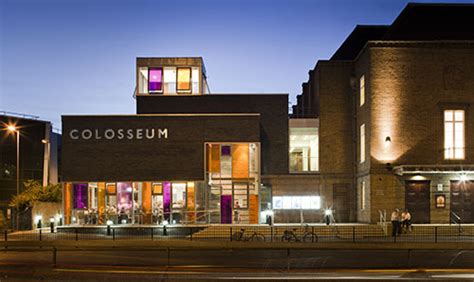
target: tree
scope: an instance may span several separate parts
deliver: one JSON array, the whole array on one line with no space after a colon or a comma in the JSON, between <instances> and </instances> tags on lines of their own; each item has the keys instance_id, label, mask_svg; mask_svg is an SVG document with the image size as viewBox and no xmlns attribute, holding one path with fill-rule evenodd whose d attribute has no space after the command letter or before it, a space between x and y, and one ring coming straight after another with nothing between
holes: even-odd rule
<instances>
[{"instance_id":1,"label":"tree","mask_svg":"<svg viewBox=\"0 0 474 282\"><path fill-rule=\"evenodd\" d=\"M33 203L38 201L41 202L60 202L62 198L61 189L61 184L50 184L46 186L42 186L38 181L32 180L28 180L24 182L24 189L19 195L15 195L10 202L9 206L21 209L26 210L32 207Z\"/></svg>"}]
</instances>

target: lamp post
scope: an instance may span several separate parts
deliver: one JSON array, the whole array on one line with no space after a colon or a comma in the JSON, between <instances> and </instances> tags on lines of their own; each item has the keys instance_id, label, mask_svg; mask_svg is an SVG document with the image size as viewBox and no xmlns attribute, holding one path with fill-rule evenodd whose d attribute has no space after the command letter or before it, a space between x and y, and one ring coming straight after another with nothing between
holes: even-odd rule
<instances>
[{"instance_id":1,"label":"lamp post","mask_svg":"<svg viewBox=\"0 0 474 282\"><path fill-rule=\"evenodd\" d=\"M20 167L19 169L20 163L20 132L18 128L13 125L8 125L7 128L10 132L15 133L16 133L16 191L17 197L19 196L19 192L20 188L19 181ZM19 207L17 204L16 219L16 229L19 230Z\"/></svg>"}]
</instances>

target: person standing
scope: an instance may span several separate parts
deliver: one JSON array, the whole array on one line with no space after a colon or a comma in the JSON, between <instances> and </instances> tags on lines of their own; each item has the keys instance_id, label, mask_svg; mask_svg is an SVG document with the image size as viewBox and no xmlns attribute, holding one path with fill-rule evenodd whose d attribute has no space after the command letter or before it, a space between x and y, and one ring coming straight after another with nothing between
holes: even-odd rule
<instances>
[{"instance_id":1,"label":"person standing","mask_svg":"<svg viewBox=\"0 0 474 282\"><path fill-rule=\"evenodd\" d=\"M405 211L405 216L403 220L404 220L405 229L407 232L411 232L412 231L411 222L411 214L406 208Z\"/></svg>"},{"instance_id":2,"label":"person standing","mask_svg":"<svg viewBox=\"0 0 474 282\"><path fill-rule=\"evenodd\" d=\"M398 209L394 209L391 215L392 231L392 236L395 237L396 237L399 231L398 231L400 227L400 213Z\"/></svg>"}]
</instances>

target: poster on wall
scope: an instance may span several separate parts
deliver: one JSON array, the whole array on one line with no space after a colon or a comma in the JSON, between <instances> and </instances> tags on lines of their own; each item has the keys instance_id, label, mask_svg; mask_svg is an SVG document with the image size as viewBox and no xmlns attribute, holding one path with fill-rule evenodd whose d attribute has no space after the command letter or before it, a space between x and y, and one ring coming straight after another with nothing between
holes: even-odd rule
<instances>
[{"instance_id":1,"label":"poster on wall","mask_svg":"<svg viewBox=\"0 0 474 282\"><path fill-rule=\"evenodd\" d=\"M435 195L435 200L436 208L445 208L446 206L446 199L445 195L440 194L436 194L438 195Z\"/></svg>"}]
</instances>

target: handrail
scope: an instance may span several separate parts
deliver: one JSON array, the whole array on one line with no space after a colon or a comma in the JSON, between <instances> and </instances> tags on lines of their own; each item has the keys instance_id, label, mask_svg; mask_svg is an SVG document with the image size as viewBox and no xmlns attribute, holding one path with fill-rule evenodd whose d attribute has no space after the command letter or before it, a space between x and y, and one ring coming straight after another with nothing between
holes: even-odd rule
<instances>
[{"instance_id":1,"label":"handrail","mask_svg":"<svg viewBox=\"0 0 474 282\"><path fill-rule=\"evenodd\" d=\"M133 93L132 94L132 98L136 100L137 92L137 87L135 87Z\"/></svg>"},{"instance_id":2,"label":"handrail","mask_svg":"<svg viewBox=\"0 0 474 282\"><path fill-rule=\"evenodd\" d=\"M450 217L450 223L453 222L457 224L458 226L458 235L460 235L462 231L461 224L462 224L462 220L461 216L460 216L454 212L452 211L450 211L451 216ZM456 219L454 220L453 221L453 216Z\"/></svg>"},{"instance_id":3,"label":"handrail","mask_svg":"<svg viewBox=\"0 0 474 282\"><path fill-rule=\"evenodd\" d=\"M452 211L450 211L451 215L454 216L455 220L456 218L456 223L460 222L462 221L461 217L454 212Z\"/></svg>"}]
</instances>

